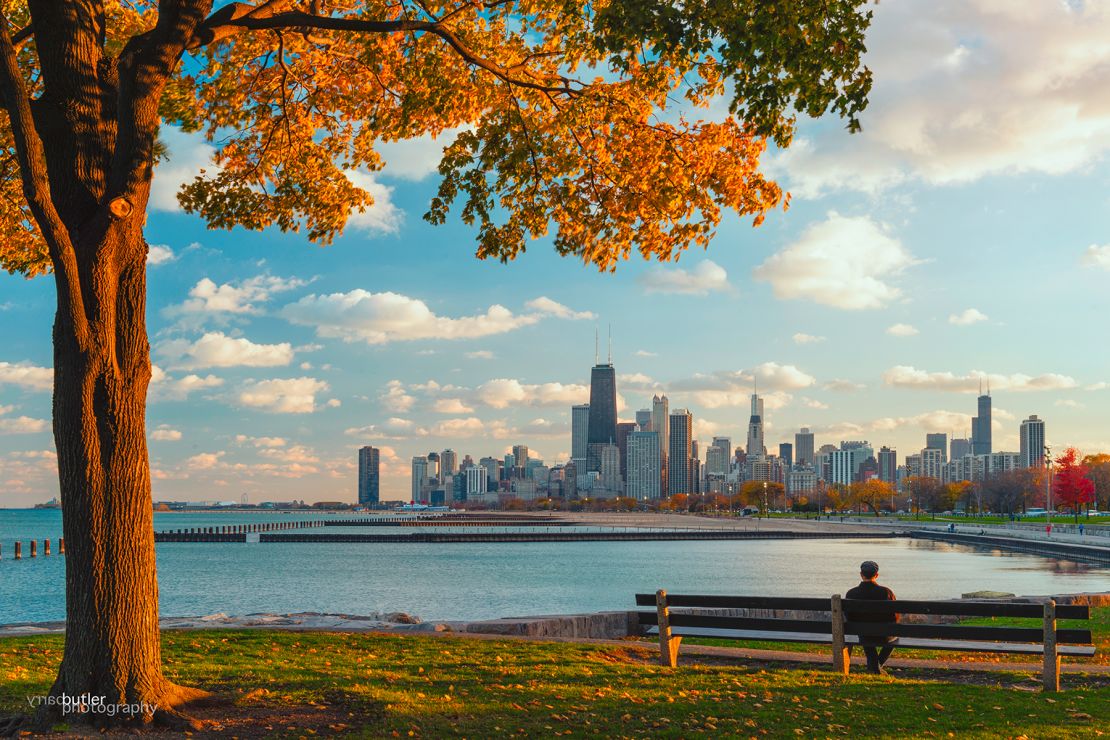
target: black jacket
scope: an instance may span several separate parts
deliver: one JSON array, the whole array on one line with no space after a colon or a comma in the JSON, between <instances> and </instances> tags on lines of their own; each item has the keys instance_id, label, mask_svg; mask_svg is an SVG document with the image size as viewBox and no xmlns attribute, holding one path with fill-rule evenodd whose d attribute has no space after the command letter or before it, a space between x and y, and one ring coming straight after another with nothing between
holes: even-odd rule
<instances>
[{"instance_id":1,"label":"black jacket","mask_svg":"<svg viewBox=\"0 0 1110 740\"><path fill-rule=\"evenodd\" d=\"M858 586L851 589L845 594L845 599L864 600L893 601L897 599L890 589L870 581L862 581ZM853 613L849 607L845 611L846 620L852 622L888 623L900 621L900 615L895 613L889 614L861 613L857 612ZM860 644L883 644L894 641L895 638L881 637L860 637Z\"/></svg>"}]
</instances>

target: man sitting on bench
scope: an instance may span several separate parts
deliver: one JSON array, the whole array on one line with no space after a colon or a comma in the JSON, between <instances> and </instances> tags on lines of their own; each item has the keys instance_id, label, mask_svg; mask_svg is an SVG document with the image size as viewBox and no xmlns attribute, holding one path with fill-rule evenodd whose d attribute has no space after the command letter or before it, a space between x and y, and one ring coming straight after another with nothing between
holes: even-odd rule
<instances>
[{"instance_id":1,"label":"man sitting on bench","mask_svg":"<svg viewBox=\"0 0 1110 740\"><path fill-rule=\"evenodd\" d=\"M876 583L879 567L874 561L864 561L860 567L861 583L847 592L845 598L851 600L869 600L892 601L896 598L892 590ZM896 637L860 636L859 642L867 658L867 669L869 673L882 674L884 665L893 651ZM898 622L901 615L894 613L887 615L854 613L847 608L846 619L851 622L877 622L881 623Z\"/></svg>"}]
</instances>

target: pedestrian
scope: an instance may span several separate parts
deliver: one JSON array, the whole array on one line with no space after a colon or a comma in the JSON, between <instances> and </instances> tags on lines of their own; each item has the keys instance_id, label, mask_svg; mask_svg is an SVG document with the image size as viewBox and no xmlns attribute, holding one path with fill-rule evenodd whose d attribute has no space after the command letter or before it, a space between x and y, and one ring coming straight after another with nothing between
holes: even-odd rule
<instances>
[{"instance_id":1,"label":"pedestrian","mask_svg":"<svg viewBox=\"0 0 1110 740\"><path fill-rule=\"evenodd\" d=\"M896 601L896 597L892 590L877 583L879 568L878 564L870 560L862 563L860 567L861 583L846 593L846 600ZM869 673L884 674L883 667L889 658L897 641L897 637L887 636L875 636L861 635L858 640L867 658L867 669ZM849 607L846 611L847 620L853 622L878 623L896 623L900 621L900 614L893 612L888 614L853 612ZM848 649L850 655L851 645Z\"/></svg>"}]
</instances>

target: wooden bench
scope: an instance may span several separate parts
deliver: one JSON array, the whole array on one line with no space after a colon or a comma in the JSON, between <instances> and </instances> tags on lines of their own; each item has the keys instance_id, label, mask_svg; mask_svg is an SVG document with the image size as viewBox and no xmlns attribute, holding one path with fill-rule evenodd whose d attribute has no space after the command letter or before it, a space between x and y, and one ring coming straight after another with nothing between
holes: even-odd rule
<instances>
[{"instance_id":1,"label":"wooden bench","mask_svg":"<svg viewBox=\"0 0 1110 740\"><path fill-rule=\"evenodd\" d=\"M824 598L699 595L677 595L661 590L653 594L636 594L636 606L655 606L655 611L636 612L646 634L658 634L661 665L675 667L682 637L700 637L742 640L830 644L834 670L845 675L849 674L849 646L859 644L859 636L894 637L898 648L1043 655L1043 683L1045 691L1060 691L1060 656L1094 656L1090 629L1058 629L1057 619L1090 620L1089 606L1057 605L1054 600L1038 603L979 601L867 601L843 599L839 594ZM904 614L952 617L1006 617L1043 619L1041 627L1028 627L845 621L845 613L883 615ZM811 613L787 617L729 616L707 612L738 609Z\"/></svg>"}]
</instances>

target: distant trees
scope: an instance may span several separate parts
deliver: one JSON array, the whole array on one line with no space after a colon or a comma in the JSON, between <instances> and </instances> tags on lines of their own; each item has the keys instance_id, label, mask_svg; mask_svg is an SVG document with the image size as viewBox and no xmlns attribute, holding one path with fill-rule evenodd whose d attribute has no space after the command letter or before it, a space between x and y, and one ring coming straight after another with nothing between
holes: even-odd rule
<instances>
[{"instance_id":1,"label":"distant trees","mask_svg":"<svg viewBox=\"0 0 1110 740\"><path fill-rule=\"evenodd\" d=\"M1110 455L1103 453L1084 456L1081 463L1088 468L1087 477L1094 485L1095 505L1100 510L1110 510Z\"/></svg>"},{"instance_id":2,"label":"distant trees","mask_svg":"<svg viewBox=\"0 0 1110 740\"><path fill-rule=\"evenodd\" d=\"M889 483L872 478L865 481L855 482L848 487L849 502L859 510L864 507L869 508L878 516L882 505L891 502L894 492L893 486Z\"/></svg>"},{"instance_id":3,"label":"distant trees","mask_svg":"<svg viewBox=\"0 0 1110 740\"><path fill-rule=\"evenodd\" d=\"M1024 511L1040 490L1039 481L1040 477L1038 469L1024 468L995 474L980 483L980 492L984 505L994 512L1005 514L1016 514Z\"/></svg>"},{"instance_id":4,"label":"distant trees","mask_svg":"<svg viewBox=\"0 0 1110 740\"><path fill-rule=\"evenodd\" d=\"M1080 509L1085 505L1094 501L1095 483L1087 477L1089 468L1078 460L1078 451L1074 448L1067 448L1063 454L1055 459L1055 468L1052 484L1052 490L1058 506L1072 511L1077 523Z\"/></svg>"},{"instance_id":5,"label":"distant trees","mask_svg":"<svg viewBox=\"0 0 1110 740\"><path fill-rule=\"evenodd\" d=\"M924 476L911 476L904 481L904 488L911 499L914 512L918 513L924 510L931 513L937 512L939 503L946 497L944 487L936 478Z\"/></svg>"}]
</instances>

